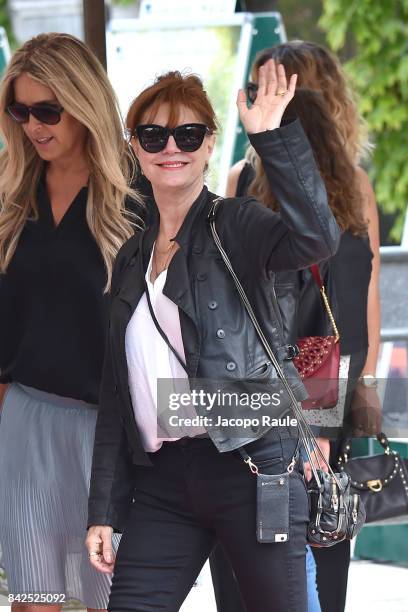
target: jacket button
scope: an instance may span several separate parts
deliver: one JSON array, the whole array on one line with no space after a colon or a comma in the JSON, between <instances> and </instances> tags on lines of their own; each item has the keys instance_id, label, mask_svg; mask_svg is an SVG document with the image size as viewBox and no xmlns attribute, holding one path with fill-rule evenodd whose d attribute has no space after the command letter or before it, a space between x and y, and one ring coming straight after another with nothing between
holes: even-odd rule
<instances>
[{"instance_id":1,"label":"jacket button","mask_svg":"<svg viewBox=\"0 0 408 612\"><path fill-rule=\"evenodd\" d=\"M129 264L130 266L134 266L136 262L136 257L132 257L129 262Z\"/></svg>"},{"instance_id":2,"label":"jacket button","mask_svg":"<svg viewBox=\"0 0 408 612\"><path fill-rule=\"evenodd\" d=\"M236 363L231 361L226 364L226 369L229 371L233 371L237 368Z\"/></svg>"},{"instance_id":3,"label":"jacket button","mask_svg":"<svg viewBox=\"0 0 408 612\"><path fill-rule=\"evenodd\" d=\"M120 395L119 394L118 386L116 385L115 384L114 391L116 396Z\"/></svg>"},{"instance_id":4,"label":"jacket button","mask_svg":"<svg viewBox=\"0 0 408 612\"><path fill-rule=\"evenodd\" d=\"M225 338L225 331L222 329L218 329L216 333L217 337L221 339Z\"/></svg>"},{"instance_id":5,"label":"jacket button","mask_svg":"<svg viewBox=\"0 0 408 612\"><path fill-rule=\"evenodd\" d=\"M202 253L202 247L199 245L194 245L192 250L194 254L198 254Z\"/></svg>"},{"instance_id":6,"label":"jacket button","mask_svg":"<svg viewBox=\"0 0 408 612\"><path fill-rule=\"evenodd\" d=\"M197 280L202 281L206 280L207 278L207 274L203 272L198 272L196 276Z\"/></svg>"},{"instance_id":7,"label":"jacket button","mask_svg":"<svg viewBox=\"0 0 408 612\"><path fill-rule=\"evenodd\" d=\"M218 302L216 301L210 301L208 304L208 308L211 310L215 310L218 306Z\"/></svg>"}]
</instances>

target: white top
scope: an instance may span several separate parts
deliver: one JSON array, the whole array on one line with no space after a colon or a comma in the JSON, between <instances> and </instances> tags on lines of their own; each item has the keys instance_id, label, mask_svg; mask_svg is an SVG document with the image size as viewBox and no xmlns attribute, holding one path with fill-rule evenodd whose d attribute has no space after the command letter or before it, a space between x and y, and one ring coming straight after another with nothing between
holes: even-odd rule
<instances>
[{"instance_id":1,"label":"white top","mask_svg":"<svg viewBox=\"0 0 408 612\"><path fill-rule=\"evenodd\" d=\"M190 391L187 374L161 336L156 327L149 310L146 294L143 295L128 324L125 337L125 346L129 377L129 386L135 418L144 448L148 452L156 452L162 445L163 441L175 441L185 436L193 437L207 432L203 427L169 426L169 416L177 416L177 422L185 417L192 418L197 416L193 406L182 406L176 412L168 408L168 393L184 393ZM173 347L185 362L185 356L178 307L162 293L166 281L167 270L162 271L153 284L150 280L153 252L153 248L146 274L146 280L153 310L158 321ZM167 379L160 382L160 391L159 418L157 409L158 379ZM158 436L158 423L161 430Z\"/></svg>"}]
</instances>

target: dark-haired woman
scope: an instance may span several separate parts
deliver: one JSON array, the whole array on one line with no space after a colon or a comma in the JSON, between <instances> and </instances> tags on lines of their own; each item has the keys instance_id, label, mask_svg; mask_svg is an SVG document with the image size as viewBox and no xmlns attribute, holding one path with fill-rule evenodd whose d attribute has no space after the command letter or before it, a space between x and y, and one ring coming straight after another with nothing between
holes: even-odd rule
<instances>
[{"instance_id":1,"label":"dark-haired woman","mask_svg":"<svg viewBox=\"0 0 408 612\"><path fill-rule=\"evenodd\" d=\"M373 190L367 175L359 164L371 147L367 137L367 127L356 107L354 93L350 91L344 72L338 59L326 48L316 43L305 41L291 41L261 51L255 59L251 73L251 78L256 90L259 68L272 58L283 65L288 74L298 74L298 86L313 89L322 95L340 136L342 146L355 170L360 206L355 206L355 215L362 209L363 219L367 225L368 242L360 239L352 230L343 232L339 250L332 263L331 274L336 291L338 308L338 323L341 334L341 350L344 355L350 355L349 386L348 391L350 410L344 430L357 436L377 434L381 429L381 409L376 390L376 370L380 340L380 318L379 273L380 268L378 211ZM317 565L317 578L320 598L323 612L343 612L345 606L350 550L349 542L345 542L325 550L313 549ZM338 458L340 441L331 443L331 461L334 466ZM315 316L307 326L299 330L302 335L316 324ZM314 309L302 308L302 317ZM351 204L347 214L353 215ZM310 290L305 295L310 296Z\"/></svg>"},{"instance_id":2,"label":"dark-haired woman","mask_svg":"<svg viewBox=\"0 0 408 612\"><path fill-rule=\"evenodd\" d=\"M363 148L358 142L358 116L349 96L339 63L327 50L311 43L285 43L259 53L254 63L249 93L252 100L256 99L258 70L271 57L283 62L288 72L299 71L301 84L312 89L299 91L291 105L301 121L310 142L327 189L330 206L342 231L338 252L322 270L337 305L337 320L341 335L340 346L342 354L350 357L348 386L342 428L330 433L350 435L356 423L366 435L380 431L381 418L375 389L365 386L373 384L379 344L379 306L378 283L379 254L378 215L373 193L365 173L358 167L350 156ZM279 273L275 286L287 340L294 343L297 337L331 334L319 293L309 272L305 270L302 274ZM327 550L313 550L317 563L317 580L320 600L323 612L343 612L345 604L350 548L349 542L345 541ZM247 159L237 163L230 172L227 195L252 194L268 206L276 209L276 200L259 158L251 149ZM331 463L336 464L339 445L338 440L331 443ZM335 81L336 97L327 83ZM225 606L220 606L219 612L226 612Z\"/></svg>"},{"instance_id":3,"label":"dark-haired woman","mask_svg":"<svg viewBox=\"0 0 408 612\"><path fill-rule=\"evenodd\" d=\"M253 382L281 396L279 409L289 407L288 399L266 355L209 232L208 217L216 198L204 186L204 173L214 148L216 123L214 112L198 78L169 72L140 94L130 108L127 124L133 136L132 143L143 172L150 182L159 214L142 234L127 242L118 256L115 267L110 325L94 451L87 544L92 564L102 572L114 572L109 611L115 612L158 610L177 612L217 539L228 551L248 612L306 612L305 537L308 517L306 491L297 465L297 433L285 426L271 428L266 425L238 437L228 423L180 428L174 436L160 417L158 430L158 380L164 379L180 390L194 379L223 381L249 392ZM290 360L291 352L284 342L274 305L270 299L270 278L275 270L301 268L335 253L339 230L327 205L325 191L308 144L298 122L280 127L282 115L295 90L295 77L288 83L283 69L270 62L261 69L257 103L249 110L243 91L237 99L241 118L276 187L281 217L250 198L232 198L221 203L216 218L217 231L297 398L304 397L303 387ZM295 465L289 488L289 506L275 504L272 508L289 518L289 540L278 543L260 543L256 537L256 479L236 450L243 447L269 474L280 474ZM115 563L111 539L113 530L124 530Z\"/></svg>"}]
</instances>

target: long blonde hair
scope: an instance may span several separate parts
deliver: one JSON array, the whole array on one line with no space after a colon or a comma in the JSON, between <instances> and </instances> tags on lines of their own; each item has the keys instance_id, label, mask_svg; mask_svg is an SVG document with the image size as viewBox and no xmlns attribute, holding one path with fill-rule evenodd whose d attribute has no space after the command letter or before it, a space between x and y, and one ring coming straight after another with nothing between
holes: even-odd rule
<instances>
[{"instance_id":1,"label":"long blonde hair","mask_svg":"<svg viewBox=\"0 0 408 612\"><path fill-rule=\"evenodd\" d=\"M323 95L331 115L335 122L344 147L353 163L357 165L360 161L372 148L368 138L368 132L367 125L357 110L355 94L349 88L341 65L336 56L327 49L319 44L306 41L296 40L280 44L260 51L255 58L252 68L252 78L256 79L259 69L268 59L273 58L277 62L284 65L288 79L294 73L298 74L298 86L318 91Z\"/></svg>"},{"instance_id":2,"label":"long blonde hair","mask_svg":"<svg viewBox=\"0 0 408 612\"><path fill-rule=\"evenodd\" d=\"M136 203L141 201L138 195L129 185L133 177L134 167L123 133L123 127L116 98L103 67L85 44L71 35L51 32L34 37L15 52L8 66L0 88L0 132L4 147L0 154L0 273L5 273L14 253L24 226L29 218L38 219L38 209L36 198L38 184L44 163L37 153L21 127L7 114L6 108L13 100L13 82L24 73L52 90L64 110L85 126L88 130L85 152L90 172L86 215L88 226L99 248L105 265L107 276L106 291L110 286L114 259L121 245L133 235L138 219L136 215L125 210L125 199L129 198Z\"/></svg>"}]
</instances>

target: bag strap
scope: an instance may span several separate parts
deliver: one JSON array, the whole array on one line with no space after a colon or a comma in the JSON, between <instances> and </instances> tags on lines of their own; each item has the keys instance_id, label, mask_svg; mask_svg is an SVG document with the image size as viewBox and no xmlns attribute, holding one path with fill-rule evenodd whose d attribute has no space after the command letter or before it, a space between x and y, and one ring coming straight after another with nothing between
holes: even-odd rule
<instances>
[{"instance_id":1,"label":"bag strap","mask_svg":"<svg viewBox=\"0 0 408 612\"><path fill-rule=\"evenodd\" d=\"M343 440L340 450L338 460L338 464L347 463L350 456L351 447L352 439L348 438ZM385 454L391 454L391 450L387 436L382 432L375 437L385 451Z\"/></svg>"},{"instance_id":2,"label":"bag strap","mask_svg":"<svg viewBox=\"0 0 408 612\"><path fill-rule=\"evenodd\" d=\"M323 486L316 470L312 456L313 451L314 453L320 470L321 468L320 459L327 465L329 471L341 491L342 489L341 484L318 446L316 439L309 425L304 416L296 398L275 355L272 350L258 321L246 294L223 247L215 226L215 222L218 208L223 198L219 197L213 200L208 216L209 223L214 242L234 282L239 295L264 349L271 361L290 398L293 410L298 422L299 432L300 436L311 466L312 471L319 488ZM252 472L250 457L243 460L247 462Z\"/></svg>"},{"instance_id":3,"label":"bag strap","mask_svg":"<svg viewBox=\"0 0 408 612\"><path fill-rule=\"evenodd\" d=\"M148 305L151 316L157 330L168 347L174 355L182 367L188 375L187 365L173 346L170 341L168 337L160 325L157 319L151 302L149 290L147 283L145 278L144 282L145 286L145 292Z\"/></svg>"},{"instance_id":4,"label":"bag strap","mask_svg":"<svg viewBox=\"0 0 408 612\"><path fill-rule=\"evenodd\" d=\"M325 289L318 264L314 264L308 269L310 269L312 276L318 287L326 310L331 324L335 335L335 340L336 344L340 339L340 335L330 306Z\"/></svg>"},{"instance_id":5,"label":"bag strap","mask_svg":"<svg viewBox=\"0 0 408 612\"><path fill-rule=\"evenodd\" d=\"M168 337L160 325L154 312L150 297L148 285L147 285L146 278L144 282L147 302L151 316L157 330L168 347L175 356L180 364L188 375L187 367L184 361L171 343ZM239 449L239 451L244 461L249 467L252 473L257 474L259 473L258 467L252 461L250 457L243 447ZM298 442L293 457L287 468L288 474L292 473L298 457L299 445L299 440Z\"/></svg>"}]
</instances>

